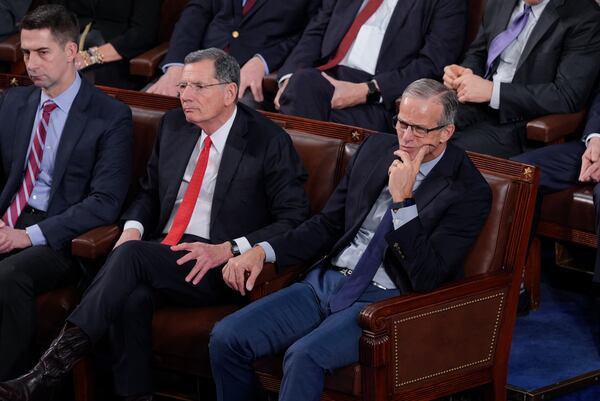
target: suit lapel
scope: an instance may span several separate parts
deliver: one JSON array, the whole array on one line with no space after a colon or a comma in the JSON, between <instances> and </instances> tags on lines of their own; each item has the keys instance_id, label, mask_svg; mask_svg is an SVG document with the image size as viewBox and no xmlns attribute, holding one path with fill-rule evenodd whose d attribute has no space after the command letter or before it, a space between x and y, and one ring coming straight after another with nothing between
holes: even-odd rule
<instances>
[{"instance_id":1,"label":"suit lapel","mask_svg":"<svg viewBox=\"0 0 600 401\"><path fill-rule=\"evenodd\" d=\"M377 64L384 58L389 56L389 52L393 52L393 46L398 44L397 39L400 31L405 26L404 21L413 9L413 5L419 0L400 0L396 5L383 38Z\"/></svg>"},{"instance_id":2,"label":"suit lapel","mask_svg":"<svg viewBox=\"0 0 600 401\"><path fill-rule=\"evenodd\" d=\"M357 16L359 10L363 0L352 0L348 6L341 6L336 5L335 9L331 18L335 18L335 24L329 24L327 28L332 27L336 29L327 34L329 40L323 42L323 48L324 56L332 55L337 49L341 43L342 40Z\"/></svg>"},{"instance_id":3,"label":"suit lapel","mask_svg":"<svg viewBox=\"0 0 600 401\"><path fill-rule=\"evenodd\" d=\"M22 174L25 168L25 162L28 152L29 145L31 140L31 135L35 122L35 118L40 99L40 90L38 89L32 91L23 105L18 109L18 115L20 116L18 125L14 131L17 133L15 141L15 148L13 152L13 157L11 165L11 176L15 177L15 173L18 181L22 181Z\"/></svg>"},{"instance_id":4,"label":"suit lapel","mask_svg":"<svg viewBox=\"0 0 600 401\"><path fill-rule=\"evenodd\" d=\"M217 220L217 217L221 207L226 198L229 186L234 177L245 150L248 138L246 137L247 131L247 122L245 114L241 107L238 106L236 116L226 142L218 171L212 203L211 218L211 233L213 225Z\"/></svg>"},{"instance_id":5,"label":"suit lapel","mask_svg":"<svg viewBox=\"0 0 600 401\"><path fill-rule=\"evenodd\" d=\"M256 0L256 2L249 12L246 16L243 16L243 10L242 5L241 7L242 2L241 0L237 0L241 11L240 12L244 20L245 20L250 17L255 13L256 13L258 9L265 5L267 2L267 0ZM280 1L282 0L278 0L276 1Z\"/></svg>"},{"instance_id":6,"label":"suit lapel","mask_svg":"<svg viewBox=\"0 0 600 401\"><path fill-rule=\"evenodd\" d=\"M442 158L430 172L415 192L415 198L419 212L423 211L436 197L441 192L445 190L449 185L455 169L455 167L459 153L455 148L450 145L446 149L444 156Z\"/></svg>"},{"instance_id":7,"label":"suit lapel","mask_svg":"<svg viewBox=\"0 0 600 401\"><path fill-rule=\"evenodd\" d=\"M539 20L531 33L517 64L517 70L521 67L537 44L558 20L559 16L556 9L559 5L563 3L563 0L559 0L557 1L550 1L540 16Z\"/></svg>"}]
</instances>

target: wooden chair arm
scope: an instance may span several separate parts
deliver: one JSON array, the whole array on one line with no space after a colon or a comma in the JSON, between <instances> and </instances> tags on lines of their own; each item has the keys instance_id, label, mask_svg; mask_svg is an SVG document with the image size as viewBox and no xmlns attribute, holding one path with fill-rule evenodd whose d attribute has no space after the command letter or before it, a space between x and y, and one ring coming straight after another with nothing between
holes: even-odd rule
<instances>
[{"instance_id":1,"label":"wooden chair arm","mask_svg":"<svg viewBox=\"0 0 600 401\"><path fill-rule=\"evenodd\" d=\"M547 143L554 143L563 141L565 136L577 131L582 125L586 115L586 111L581 111L576 113L547 115L531 120L527 124L527 139Z\"/></svg>"},{"instance_id":2,"label":"wooden chair arm","mask_svg":"<svg viewBox=\"0 0 600 401\"><path fill-rule=\"evenodd\" d=\"M14 63L21 59L20 44L20 33L16 33L11 35L4 40L0 42L0 60L9 62Z\"/></svg>"},{"instance_id":3,"label":"wooden chair arm","mask_svg":"<svg viewBox=\"0 0 600 401\"><path fill-rule=\"evenodd\" d=\"M262 86L264 94L265 93L275 95L279 89L277 79L277 75L274 71L263 78Z\"/></svg>"},{"instance_id":4,"label":"wooden chair arm","mask_svg":"<svg viewBox=\"0 0 600 401\"><path fill-rule=\"evenodd\" d=\"M72 240L71 245L73 256L76 256L88 259L94 259L108 254L116 242L121 232L117 225L109 225L95 228L87 232Z\"/></svg>"},{"instance_id":5,"label":"wooden chair arm","mask_svg":"<svg viewBox=\"0 0 600 401\"><path fill-rule=\"evenodd\" d=\"M130 74L151 78L156 75L156 71L160 62L167 53L169 44L167 41L155 47L130 60L129 66L130 68Z\"/></svg>"}]
</instances>

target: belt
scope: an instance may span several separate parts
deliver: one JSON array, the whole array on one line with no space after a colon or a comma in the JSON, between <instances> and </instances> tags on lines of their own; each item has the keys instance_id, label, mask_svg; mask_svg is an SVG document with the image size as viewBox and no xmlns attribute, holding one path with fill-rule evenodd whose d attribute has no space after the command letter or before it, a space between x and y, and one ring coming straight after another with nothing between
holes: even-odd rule
<instances>
[{"instance_id":1,"label":"belt","mask_svg":"<svg viewBox=\"0 0 600 401\"><path fill-rule=\"evenodd\" d=\"M345 276L349 276L352 274L353 270L345 267L332 266L333 269ZM383 290L387 290L387 288L380 284L374 281L371 281L371 285L372 285Z\"/></svg>"},{"instance_id":2,"label":"belt","mask_svg":"<svg viewBox=\"0 0 600 401\"><path fill-rule=\"evenodd\" d=\"M46 212L32 207L28 205L23 208L22 213L33 215L45 215L46 213Z\"/></svg>"}]
</instances>

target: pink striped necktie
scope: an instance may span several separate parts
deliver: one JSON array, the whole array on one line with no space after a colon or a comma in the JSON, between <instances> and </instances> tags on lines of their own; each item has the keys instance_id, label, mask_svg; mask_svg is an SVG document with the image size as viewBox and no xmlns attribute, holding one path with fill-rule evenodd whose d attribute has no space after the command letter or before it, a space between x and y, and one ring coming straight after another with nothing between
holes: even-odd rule
<instances>
[{"instance_id":1,"label":"pink striped necktie","mask_svg":"<svg viewBox=\"0 0 600 401\"><path fill-rule=\"evenodd\" d=\"M26 206L40 171L40 167L43 155L43 150L46 138L47 128L51 112L58 107L51 99L43 103L42 116L35 132L32 145L28 157L27 164L23 181L14 199L2 218L2 219L9 227L14 227L22 211Z\"/></svg>"}]
</instances>

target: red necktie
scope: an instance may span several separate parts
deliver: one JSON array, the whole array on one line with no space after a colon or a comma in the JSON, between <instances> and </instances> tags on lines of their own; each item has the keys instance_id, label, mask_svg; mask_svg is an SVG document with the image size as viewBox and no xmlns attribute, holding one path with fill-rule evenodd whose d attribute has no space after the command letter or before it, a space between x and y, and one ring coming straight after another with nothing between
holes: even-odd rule
<instances>
[{"instance_id":1,"label":"red necktie","mask_svg":"<svg viewBox=\"0 0 600 401\"><path fill-rule=\"evenodd\" d=\"M338 65L339 63L344 57L350 48L362 26L375 12L379 8L383 1L384 0L369 0L365 7L361 10L344 36L337 49L333 57L325 64L317 68L322 71L325 71Z\"/></svg>"},{"instance_id":2,"label":"red necktie","mask_svg":"<svg viewBox=\"0 0 600 401\"><path fill-rule=\"evenodd\" d=\"M209 157L210 150L212 142L208 135L204 142L204 146L198 158L192 177L184 195L182 202L175 216L172 226L167 235L163 240L162 244L173 246L179 242L183 235L190 221L201 188Z\"/></svg>"},{"instance_id":3,"label":"red necktie","mask_svg":"<svg viewBox=\"0 0 600 401\"><path fill-rule=\"evenodd\" d=\"M14 199L2 218L2 219L9 227L14 227L22 211L26 206L40 171L40 167L43 156L43 150L47 132L47 128L51 112L58 107L52 100L47 100L43 105L42 112L42 116L35 131L31 149L29 153L24 178L21 186Z\"/></svg>"},{"instance_id":4,"label":"red necktie","mask_svg":"<svg viewBox=\"0 0 600 401\"><path fill-rule=\"evenodd\" d=\"M243 16L246 16L250 11L256 2L256 0L247 0L245 4L243 6Z\"/></svg>"}]
</instances>

